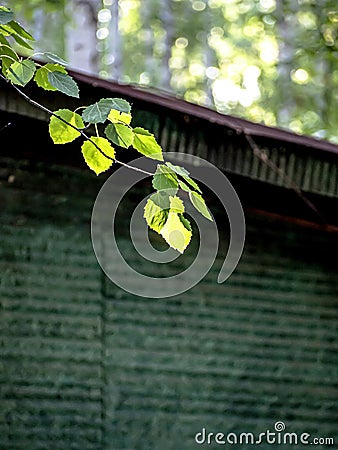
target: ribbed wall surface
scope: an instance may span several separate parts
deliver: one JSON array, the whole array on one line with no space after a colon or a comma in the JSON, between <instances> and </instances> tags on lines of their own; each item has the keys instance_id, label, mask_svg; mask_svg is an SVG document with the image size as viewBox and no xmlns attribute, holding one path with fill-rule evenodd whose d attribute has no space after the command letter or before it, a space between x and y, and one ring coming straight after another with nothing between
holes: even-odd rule
<instances>
[{"instance_id":1,"label":"ribbed wall surface","mask_svg":"<svg viewBox=\"0 0 338 450\"><path fill-rule=\"evenodd\" d=\"M110 353L107 359L108 373L108 385L115 394L117 405L113 410L114 426L109 429L111 439L121 437L123 444L121 448L146 448L154 433L158 433L158 448L194 448L193 435L204 427L213 432L251 431L258 434L268 429L273 430L273 424L278 420L284 420L288 432L308 432L315 436L336 436L338 413L337 402L338 348L337 343L338 295L337 264L332 256L338 249L338 238L261 221L250 218L248 222L247 245L242 260L236 271L224 285L216 285L216 270L190 292L166 301L137 299L116 289L108 282L105 290L107 297L107 340ZM133 435L134 428L143 430L143 434ZM289 445L282 448L307 448ZM243 445L234 448L251 448Z\"/></svg>"},{"instance_id":2,"label":"ribbed wall surface","mask_svg":"<svg viewBox=\"0 0 338 450\"><path fill-rule=\"evenodd\" d=\"M98 449L102 440L102 360L100 275L92 252L88 227L91 204L88 193L80 199L80 184L86 193L85 183L91 180L71 176L71 172L54 169L40 168L1 160L1 243L0 247L1 349L0 382L1 390L0 425L0 448L9 450L22 449Z\"/></svg>"},{"instance_id":3,"label":"ribbed wall surface","mask_svg":"<svg viewBox=\"0 0 338 450\"><path fill-rule=\"evenodd\" d=\"M320 445L313 448L338 448L337 368L338 364L337 340L338 296L337 264L338 236L302 229L249 217L246 249L238 269L224 285L217 285L215 281L221 258L203 282L189 292L169 300L156 300L134 297L117 288L101 275L91 247L89 230L91 206L101 183L89 174L74 170L1 160L1 240L0 253L1 283L0 444L1 450L34 449L129 449L197 449L193 436L204 427L211 432L262 432L273 427L277 420L284 421L288 432L310 433L319 437L336 437L335 446ZM120 241L122 249L134 260L128 238L121 232ZM301 445L286 445L279 448L307 449ZM127 215L121 218L121 230L126 230ZM230 447L245 449L253 446L244 444ZM260 444L260 448L269 449L277 445ZM210 445L201 448L223 448Z\"/></svg>"}]
</instances>

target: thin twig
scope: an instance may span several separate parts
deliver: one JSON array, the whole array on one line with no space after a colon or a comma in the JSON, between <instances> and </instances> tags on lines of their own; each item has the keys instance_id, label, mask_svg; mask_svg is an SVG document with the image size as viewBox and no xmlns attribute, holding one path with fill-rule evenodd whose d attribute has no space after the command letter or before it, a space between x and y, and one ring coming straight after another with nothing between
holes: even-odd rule
<instances>
[{"instance_id":1,"label":"thin twig","mask_svg":"<svg viewBox=\"0 0 338 450\"><path fill-rule=\"evenodd\" d=\"M248 134L243 130L244 135L252 150L254 155L262 161L266 165L276 173L280 175L290 187L301 199L318 217L323 224L327 226L327 222L324 217L312 202L304 195L302 191L299 187L281 168L276 165L271 161L266 153L259 148L252 138L251 134Z\"/></svg>"},{"instance_id":2,"label":"thin twig","mask_svg":"<svg viewBox=\"0 0 338 450\"><path fill-rule=\"evenodd\" d=\"M15 85L16 84L11 83L12 87L28 102L38 108L52 116L56 117L67 125L79 132L86 140L90 141L101 154L108 159L132 170L143 173L150 176L154 176L154 173L149 172L139 168L135 167L111 157L104 152L83 130L68 122L64 119L53 112L46 107L40 104L31 98ZM10 83L8 79L1 74L0 73L0 78L4 80L5 82Z\"/></svg>"},{"instance_id":3,"label":"thin twig","mask_svg":"<svg viewBox=\"0 0 338 450\"><path fill-rule=\"evenodd\" d=\"M139 172L146 174L153 177L154 173L149 172L137 167L131 166L128 164L116 159L115 157L114 161L119 164L123 166L133 170Z\"/></svg>"}]
</instances>

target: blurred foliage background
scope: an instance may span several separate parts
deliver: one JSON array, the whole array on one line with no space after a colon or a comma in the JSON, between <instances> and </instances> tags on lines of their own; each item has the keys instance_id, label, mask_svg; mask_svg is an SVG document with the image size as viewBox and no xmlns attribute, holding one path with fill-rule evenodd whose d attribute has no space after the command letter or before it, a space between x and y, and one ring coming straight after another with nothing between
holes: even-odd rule
<instances>
[{"instance_id":1,"label":"blurred foliage background","mask_svg":"<svg viewBox=\"0 0 338 450\"><path fill-rule=\"evenodd\" d=\"M125 83L135 83L161 89L180 96L189 101L216 109L220 112L326 139L338 143L338 7L337 0L62 0L15 0L2 2L15 10L18 17L36 37L36 51L49 50L66 58L74 68Z\"/></svg>"}]
</instances>

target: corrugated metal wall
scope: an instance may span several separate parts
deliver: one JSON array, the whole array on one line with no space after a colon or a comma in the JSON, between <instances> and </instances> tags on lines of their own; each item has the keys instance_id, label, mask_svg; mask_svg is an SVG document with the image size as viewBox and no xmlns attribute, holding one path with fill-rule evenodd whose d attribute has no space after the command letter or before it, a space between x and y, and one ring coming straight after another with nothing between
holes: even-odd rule
<instances>
[{"instance_id":1,"label":"corrugated metal wall","mask_svg":"<svg viewBox=\"0 0 338 450\"><path fill-rule=\"evenodd\" d=\"M91 247L89 226L91 207L102 182L86 172L2 158L0 166L1 238L0 255L1 281L0 450L30 449L111 449L198 449L193 436L204 427L210 432L262 432L273 427L277 420L284 421L288 432L306 432L323 437L335 437L336 445L329 447L319 445L314 448L338 448L337 370L338 356L337 348L338 288L337 270L338 236L249 217L246 249L238 269L224 285L215 284L218 262L203 282L186 294L167 300L154 300L134 297L114 287L100 272ZM121 232L121 245L129 252L129 242ZM250 444L232 448L253 448ZM287 445L281 448L307 448ZM220 448L211 444L205 448Z\"/></svg>"}]
</instances>

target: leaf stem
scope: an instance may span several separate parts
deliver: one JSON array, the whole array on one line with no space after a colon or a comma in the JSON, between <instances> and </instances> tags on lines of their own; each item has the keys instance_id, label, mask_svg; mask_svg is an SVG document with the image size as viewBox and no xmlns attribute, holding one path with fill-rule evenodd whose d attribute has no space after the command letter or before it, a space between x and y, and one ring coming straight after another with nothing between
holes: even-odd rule
<instances>
[{"instance_id":1,"label":"leaf stem","mask_svg":"<svg viewBox=\"0 0 338 450\"><path fill-rule=\"evenodd\" d=\"M52 116L56 117L67 125L79 132L86 140L90 141L101 154L108 159L132 170L146 174L150 176L154 175L153 173L146 171L137 167L135 167L111 157L104 152L83 130L75 126L56 114L54 112L32 99L20 89L4 76L0 73L0 78L7 83L10 83L15 90L28 102L34 106L38 108Z\"/></svg>"}]
</instances>

